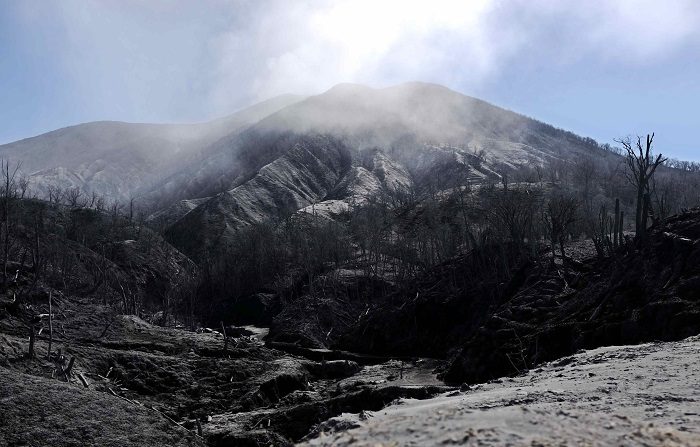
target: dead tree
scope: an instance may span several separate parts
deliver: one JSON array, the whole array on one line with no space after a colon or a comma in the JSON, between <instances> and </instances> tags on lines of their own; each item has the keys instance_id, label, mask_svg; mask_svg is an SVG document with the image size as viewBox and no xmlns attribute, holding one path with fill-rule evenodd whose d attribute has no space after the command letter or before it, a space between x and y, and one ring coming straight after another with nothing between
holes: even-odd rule
<instances>
[{"instance_id":1,"label":"dead tree","mask_svg":"<svg viewBox=\"0 0 700 447\"><path fill-rule=\"evenodd\" d=\"M47 352L47 359L51 359L51 354L53 338L53 325L52 302L52 291L50 291L49 294L49 299L48 303L49 307L49 340Z\"/></svg>"},{"instance_id":2,"label":"dead tree","mask_svg":"<svg viewBox=\"0 0 700 447\"><path fill-rule=\"evenodd\" d=\"M579 157L575 163L574 178L581 188L581 194L584 206L587 212L591 212L593 208L592 199L593 194L592 190L594 187L599 167L592 156L587 155Z\"/></svg>"},{"instance_id":3,"label":"dead tree","mask_svg":"<svg viewBox=\"0 0 700 447\"><path fill-rule=\"evenodd\" d=\"M17 192L16 177L21 165L17 164L13 170L10 170L10 165L9 161L1 161L0 166L2 171L3 183L1 193L2 197L2 222L3 226L2 230L3 258L3 287L7 289L8 283L7 264L8 266L9 258L11 243L11 235L12 230L11 223L11 215L13 211L13 207L17 198Z\"/></svg>"},{"instance_id":4,"label":"dead tree","mask_svg":"<svg viewBox=\"0 0 700 447\"><path fill-rule=\"evenodd\" d=\"M633 144L629 137L625 139L617 140L624 147L627 156L626 158L628 169L626 173L628 180L636 188L636 195L635 238L639 241L643 241L646 236L646 226L649 215L650 201L650 181L653 177L656 168L667 160L660 154L655 157L652 152L654 133L646 136L646 145L638 135L636 144Z\"/></svg>"},{"instance_id":5,"label":"dead tree","mask_svg":"<svg viewBox=\"0 0 700 447\"><path fill-rule=\"evenodd\" d=\"M619 224L618 228L619 234L618 238L620 246L624 244L624 235L623 231L624 227L624 212L620 210L619 219Z\"/></svg>"},{"instance_id":6,"label":"dead tree","mask_svg":"<svg viewBox=\"0 0 700 447\"><path fill-rule=\"evenodd\" d=\"M66 190L66 196L67 204L73 209L80 207L81 205L80 199L82 195L82 193L79 187L74 187Z\"/></svg>"},{"instance_id":7,"label":"dead tree","mask_svg":"<svg viewBox=\"0 0 700 447\"><path fill-rule=\"evenodd\" d=\"M223 321L221 321L220 324L224 341L224 354L227 354L228 348L228 339L225 326L224 325Z\"/></svg>"},{"instance_id":8,"label":"dead tree","mask_svg":"<svg viewBox=\"0 0 700 447\"><path fill-rule=\"evenodd\" d=\"M564 243L566 232L569 227L575 220L578 203L574 198L558 195L551 198L546 207L544 214L544 219L550 235L552 255L552 262L556 256L555 249L557 242L560 247L562 258L565 258Z\"/></svg>"},{"instance_id":9,"label":"dead tree","mask_svg":"<svg viewBox=\"0 0 700 447\"><path fill-rule=\"evenodd\" d=\"M36 335L36 327L31 322L29 326L30 334L29 341L28 358L30 359L34 358L34 351Z\"/></svg>"},{"instance_id":10,"label":"dead tree","mask_svg":"<svg viewBox=\"0 0 700 447\"><path fill-rule=\"evenodd\" d=\"M616 250L619 244L619 240L620 228L620 207L619 198L616 198L615 204L614 221L613 228L614 226L613 235L613 246Z\"/></svg>"},{"instance_id":11,"label":"dead tree","mask_svg":"<svg viewBox=\"0 0 700 447\"><path fill-rule=\"evenodd\" d=\"M600 258L604 257L612 251L613 245L611 238L613 231L613 220L609 215L606 205L604 203L600 206L597 220L591 223L591 237L597 253Z\"/></svg>"},{"instance_id":12,"label":"dead tree","mask_svg":"<svg viewBox=\"0 0 700 447\"><path fill-rule=\"evenodd\" d=\"M72 369L74 365L75 359L74 355L70 360L66 368L64 370L61 366L61 370L66 380L66 382L71 382L71 375ZM59 356L59 362L60 360L60 354Z\"/></svg>"}]
</instances>

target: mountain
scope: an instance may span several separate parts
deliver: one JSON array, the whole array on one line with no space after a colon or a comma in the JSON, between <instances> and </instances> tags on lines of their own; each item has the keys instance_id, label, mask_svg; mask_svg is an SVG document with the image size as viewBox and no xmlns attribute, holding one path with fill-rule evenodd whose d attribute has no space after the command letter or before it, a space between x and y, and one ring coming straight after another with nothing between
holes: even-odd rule
<instances>
[{"instance_id":1,"label":"mountain","mask_svg":"<svg viewBox=\"0 0 700 447\"><path fill-rule=\"evenodd\" d=\"M61 129L0 146L0 157L15 162L21 162L21 170L29 179L31 189L41 197L49 197L49 187L78 188L88 195L94 193L112 200L128 201L132 196L139 196L148 192L153 184L200 158L200 151L225 136L235 133L266 116L303 98L292 95L284 95L260 103L223 118L201 124L140 124L108 121L87 123Z\"/></svg>"},{"instance_id":2,"label":"mountain","mask_svg":"<svg viewBox=\"0 0 700 447\"><path fill-rule=\"evenodd\" d=\"M135 198L140 206L151 213L150 223L166 231L167 236L192 256L232 240L239 228L302 211L333 219L353 206L377 199L440 191L464 185L498 181L525 166L546 165L553 160L570 160L599 148L596 142L434 84L414 82L387 88L377 89L355 84L340 84L319 95L304 98L290 95L277 97L216 121L197 124L137 124L114 122L86 123L0 146L0 157L22 163L22 172L28 175L31 190L42 198L55 194L55 188L78 188L86 195L96 194L124 202Z\"/></svg>"},{"instance_id":3,"label":"mountain","mask_svg":"<svg viewBox=\"0 0 700 447\"><path fill-rule=\"evenodd\" d=\"M542 165L553 159L571 159L598 149L598 143L437 85L421 83L409 83L389 88L377 89L351 84L341 84L322 94L297 102L274 113L232 138L224 138L216 143L218 153L229 154L226 184L230 185L189 211L181 212L191 207L176 204L169 214L181 216L165 232L170 240L195 258L204 251L225 245L235 238L236 231L250 224L303 211L330 217L369 200L427 190L443 190L467 183L497 181L500 177L525 165Z\"/></svg>"}]
</instances>

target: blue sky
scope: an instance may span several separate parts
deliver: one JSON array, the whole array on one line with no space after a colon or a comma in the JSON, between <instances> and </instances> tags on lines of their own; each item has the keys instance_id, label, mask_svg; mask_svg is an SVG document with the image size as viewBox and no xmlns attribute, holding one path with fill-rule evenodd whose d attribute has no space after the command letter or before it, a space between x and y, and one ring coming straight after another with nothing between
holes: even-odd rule
<instances>
[{"instance_id":1,"label":"blue sky","mask_svg":"<svg viewBox=\"0 0 700 447\"><path fill-rule=\"evenodd\" d=\"M435 82L605 143L628 134L656 133L657 150L676 158L700 160L700 142L696 131L700 128L700 4L694 0L591 0L586 2L559 0L370 0L212 0L208 1L124 0L0 0L0 144L76 123L105 119L138 122L193 122L221 116L259 100L283 93L315 94L341 82L358 82L378 87L416 80Z\"/></svg>"}]
</instances>

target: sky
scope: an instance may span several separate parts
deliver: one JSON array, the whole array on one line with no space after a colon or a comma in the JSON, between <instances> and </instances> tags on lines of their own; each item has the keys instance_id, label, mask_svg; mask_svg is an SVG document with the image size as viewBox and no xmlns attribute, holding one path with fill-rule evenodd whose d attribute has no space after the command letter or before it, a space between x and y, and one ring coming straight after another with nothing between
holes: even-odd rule
<instances>
[{"instance_id":1,"label":"sky","mask_svg":"<svg viewBox=\"0 0 700 447\"><path fill-rule=\"evenodd\" d=\"M283 93L316 94L344 81L382 87L410 81L433 82L608 144L623 136L656 132L656 150L675 158L700 161L700 112L700 2L693 0L430 0L168 0L0 0L0 144L78 123L99 120L139 122L197 122L223 116L248 105Z\"/></svg>"}]
</instances>

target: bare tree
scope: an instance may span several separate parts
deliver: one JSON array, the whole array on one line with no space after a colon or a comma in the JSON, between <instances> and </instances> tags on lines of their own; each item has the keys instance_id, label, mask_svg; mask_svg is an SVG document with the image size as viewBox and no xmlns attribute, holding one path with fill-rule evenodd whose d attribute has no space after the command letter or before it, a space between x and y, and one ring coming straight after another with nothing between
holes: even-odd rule
<instances>
[{"instance_id":1,"label":"bare tree","mask_svg":"<svg viewBox=\"0 0 700 447\"><path fill-rule=\"evenodd\" d=\"M555 195L548 202L544 212L544 219L551 239L552 261L556 257L555 248L558 242L563 260L565 258L564 243L565 238L568 228L573 224L576 219L576 213L578 206L578 202L572 197L561 195Z\"/></svg>"},{"instance_id":2,"label":"bare tree","mask_svg":"<svg viewBox=\"0 0 700 447\"><path fill-rule=\"evenodd\" d=\"M541 199L542 194L540 190L518 187L505 190L494 190L490 192L485 192L482 202L483 213L487 220L488 224L496 235L503 241L510 239L518 248L525 248L525 240L531 241L538 236L533 225L538 214L537 210L542 206Z\"/></svg>"},{"instance_id":3,"label":"bare tree","mask_svg":"<svg viewBox=\"0 0 700 447\"><path fill-rule=\"evenodd\" d=\"M651 180L651 188L654 205L654 214L653 218L660 219L664 219L671 215L673 210L678 208L676 203L680 195L679 186L673 178L664 178L663 176L657 179L655 178Z\"/></svg>"},{"instance_id":4,"label":"bare tree","mask_svg":"<svg viewBox=\"0 0 700 447\"><path fill-rule=\"evenodd\" d=\"M64 192L62 188L56 185L49 185L47 188L49 203L59 204L63 199Z\"/></svg>"},{"instance_id":5,"label":"bare tree","mask_svg":"<svg viewBox=\"0 0 700 447\"><path fill-rule=\"evenodd\" d=\"M594 159L589 155L582 155L575 162L574 178L581 189L581 194L586 210L591 211L592 209L592 197L591 190L595 183L598 167Z\"/></svg>"},{"instance_id":6,"label":"bare tree","mask_svg":"<svg viewBox=\"0 0 700 447\"><path fill-rule=\"evenodd\" d=\"M24 175L22 175L18 181L19 195L21 199L24 199L27 192L29 188L29 178Z\"/></svg>"},{"instance_id":7,"label":"bare tree","mask_svg":"<svg viewBox=\"0 0 700 447\"><path fill-rule=\"evenodd\" d=\"M655 158L652 150L654 133L646 135L646 143L644 145L641 137L637 135L637 141L634 145L629 137L622 139L616 141L623 145L627 156L626 158L628 170L626 174L629 181L636 189L636 206L635 223L636 239L641 241L645 239L646 235L646 227L650 209L650 182L658 166L668 160L659 153Z\"/></svg>"},{"instance_id":8,"label":"bare tree","mask_svg":"<svg viewBox=\"0 0 700 447\"><path fill-rule=\"evenodd\" d=\"M106 202L105 198L101 196L97 196L94 203L94 209L100 212L104 211L106 207Z\"/></svg>"},{"instance_id":9,"label":"bare tree","mask_svg":"<svg viewBox=\"0 0 700 447\"><path fill-rule=\"evenodd\" d=\"M536 174L538 182L541 188L543 185L543 181L545 177L545 172L544 167L543 165L539 163L535 163L533 167L534 170Z\"/></svg>"},{"instance_id":10,"label":"bare tree","mask_svg":"<svg viewBox=\"0 0 700 447\"><path fill-rule=\"evenodd\" d=\"M83 195L79 187L74 187L67 190L65 194L66 196L67 204L72 208L77 208L83 206L80 202L80 197Z\"/></svg>"},{"instance_id":11,"label":"bare tree","mask_svg":"<svg viewBox=\"0 0 700 447\"><path fill-rule=\"evenodd\" d=\"M12 228L11 224L13 208L16 204L16 200L18 196L16 177L21 165L17 164L11 171L9 161L0 161L0 170L2 170L3 183L0 198L2 201L2 233L3 255L3 287L6 288L8 276L7 273L11 243L11 236Z\"/></svg>"}]
</instances>

